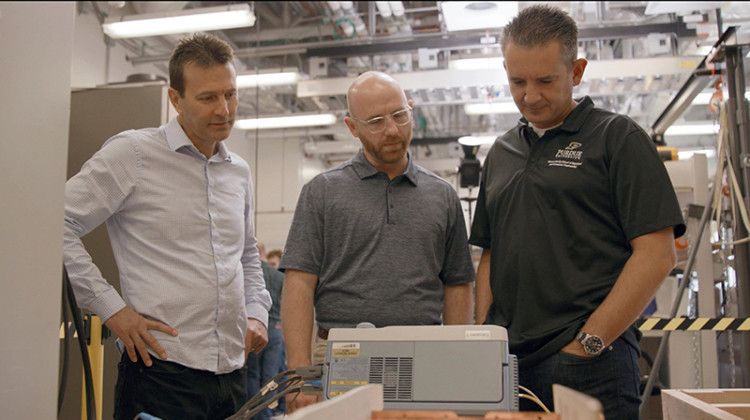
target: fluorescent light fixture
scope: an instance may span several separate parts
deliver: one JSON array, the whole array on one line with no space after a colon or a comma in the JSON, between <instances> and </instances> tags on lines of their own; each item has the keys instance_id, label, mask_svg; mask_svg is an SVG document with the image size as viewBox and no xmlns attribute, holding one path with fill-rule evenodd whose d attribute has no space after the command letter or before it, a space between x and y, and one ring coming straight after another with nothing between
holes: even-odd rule
<instances>
[{"instance_id":1,"label":"fluorescent light fixture","mask_svg":"<svg viewBox=\"0 0 750 420\"><path fill-rule=\"evenodd\" d=\"M511 114L520 113L514 102L496 102L492 103L488 103L464 104L464 110L467 115L475 115L498 114Z\"/></svg>"},{"instance_id":2,"label":"fluorescent light fixture","mask_svg":"<svg viewBox=\"0 0 750 420\"><path fill-rule=\"evenodd\" d=\"M706 46L702 46L698 47L694 55L697 56L705 56L709 54L713 50L713 46L711 45L704 45Z\"/></svg>"},{"instance_id":3,"label":"fluorescent light fixture","mask_svg":"<svg viewBox=\"0 0 750 420\"><path fill-rule=\"evenodd\" d=\"M518 2L488 1L444 1L440 3L442 13L441 14L447 30L452 32L457 31L494 28L504 27L518 12Z\"/></svg>"},{"instance_id":4,"label":"fluorescent light fixture","mask_svg":"<svg viewBox=\"0 0 750 420\"><path fill-rule=\"evenodd\" d=\"M496 140L498 136L492 136L486 135L488 136L463 136L458 139L458 143L468 146L479 146L485 144L493 144L495 140Z\"/></svg>"},{"instance_id":5,"label":"fluorescent light fixture","mask_svg":"<svg viewBox=\"0 0 750 420\"><path fill-rule=\"evenodd\" d=\"M296 115L277 117L272 117L253 119L247 119L237 120L235 124L236 128L244 130L289 128L296 127L305 127L331 125L337 123L337 118L335 114L313 114L311 115Z\"/></svg>"},{"instance_id":6,"label":"fluorescent light fixture","mask_svg":"<svg viewBox=\"0 0 750 420\"><path fill-rule=\"evenodd\" d=\"M713 96L713 93L709 92L703 92L696 95L692 102L692 105L708 105L712 96Z\"/></svg>"},{"instance_id":7,"label":"fluorescent light fixture","mask_svg":"<svg viewBox=\"0 0 750 420\"><path fill-rule=\"evenodd\" d=\"M296 69L284 69L283 71L271 73L246 74L238 75L237 78L237 88L255 88L261 86L270 86L293 85L299 81L300 76Z\"/></svg>"},{"instance_id":8,"label":"fluorescent light fixture","mask_svg":"<svg viewBox=\"0 0 750 420\"><path fill-rule=\"evenodd\" d=\"M670 126L664 133L665 136L677 136L700 135L714 135L719 133L719 124L706 123L704 124L674 125Z\"/></svg>"},{"instance_id":9,"label":"fluorescent light fixture","mask_svg":"<svg viewBox=\"0 0 750 420\"><path fill-rule=\"evenodd\" d=\"M503 64L503 59L500 57L484 57L480 58L471 58L452 60L449 63L449 68L456 70L468 70L491 69L504 69Z\"/></svg>"},{"instance_id":10,"label":"fluorescent light fixture","mask_svg":"<svg viewBox=\"0 0 750 420\"><path fill-rule=\"evenodd\" d=\"M149 14L129 15L116 18L109 18L101 25L105 34L112 38L123 38L142 37L217 30L253 26L255 22L255 17L248 3L204 8L188 9L171 12Z\"/></svg>"},{"instance_id":11,"label":"fluorescent light fixture","mask_svg":"<svg viewBox=\"0 0 750 420\"><path fill-rule=\"evenodd\" d=\"M708 105L710 100L713 95L713 92L702 92L697 95L696 96L692 102L692 105ZM745 94L745 98L749 100L750 100L750 92L746 92Z\"/></svg>"}]
</instances>

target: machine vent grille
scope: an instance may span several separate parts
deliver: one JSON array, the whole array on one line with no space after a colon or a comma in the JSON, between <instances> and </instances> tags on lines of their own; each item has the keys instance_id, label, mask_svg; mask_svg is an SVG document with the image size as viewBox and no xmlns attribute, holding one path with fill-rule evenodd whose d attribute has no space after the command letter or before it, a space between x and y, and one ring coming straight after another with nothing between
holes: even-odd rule
<instances>
[{"instance_id":1,"label":"machine vent grille","mask_svg":"<svg viewBox=\"0 0 750 420\"><path fill-rule=\"evenodd\" d=\"M377 383L383 385L383 395L384 401L412 401L413 371L413 358L407 357L370 357L369 379L369 383Z\"/></svg>"},{"instance_id":2,"label":"machine vent grille","mask_svg":"<svg viewBox=\"0 0 750 420\"><path fill-rule=\"evenodd\" d=\"M505 386L509 386L512 391L513 395L511 396L512 400L510 402L510 410L515 411L519 409L519 379L517 365L517 355L510 355L510 363L507 369L510 369L510 379L511 383Z\"/></svg>"}]
</instances>

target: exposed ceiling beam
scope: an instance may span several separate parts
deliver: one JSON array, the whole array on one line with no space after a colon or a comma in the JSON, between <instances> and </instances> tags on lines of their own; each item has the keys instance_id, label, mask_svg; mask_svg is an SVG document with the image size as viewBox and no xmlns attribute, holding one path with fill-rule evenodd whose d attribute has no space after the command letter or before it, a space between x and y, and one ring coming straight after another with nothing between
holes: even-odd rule
<instances>
[{"instance_id":1,"label":"exposed ceiling beam","mask_svg":"<svg viewBox=\"0 0 750 420\"><path fill-rule=\"evenodd\" d=\"M697 33L695 29L689 29L684 22L675 22L673 23L651 24L643 24L631 26L604 27L590 28L580 28L578 40L583 41L611 39L634 38L646 37L650 34L658 33L665 34L673 34L679 38L688 38L697 37Z\"/></svg>"},{"instance_id":2,"label":"exposed ceiling beam","mask_svg":"<svg viewBox=\"0 0 750 420\"><path fill-rule=\"evenodd\" d=\"M699 60L683 57L654 57L648 58L589 61L584 76L584 80L593 80L605 78L658 76L669 74L682 74L692 72ZM456 70L448 69L392 74L405 90L409 90L464 87L471 86L502 86L507 84L507 78L503 68L495 69L469 70ZM345 95L350 84L354 81L354 77L314 79L299 81L297 85L297 97L303 97Z\"/></svg>"},{"instance_id":3,"label":"exposed ceiling beam","mask_svg":"<svg viewBox=\"0 0 750 420\"><path fill-rule=\"evenodd\" d=\"M303 54L310 57L343 57L401 53L417 51L421 48L442 49L474 48L487 44L487 40L481 40L488 36L486 32L462 35L455 35L441 32L435 33L402 36L376 37L372 36L355 40L325 41L236 49L235 54L238 58L258 56L279 56L293 54ZM674 34L679 37L696 37L696 30L687 28L681 21L673 23L599 28L583 28L579 30L579 41L643 37L653 33L661 33ZM129 58L135 64L165 61L169 61L169 54ZM499 35L497 31L488 35L496 39L489 44L497 44Z\"/></svg>"},{"instance_id":4,"label":"exposed ceiling beam","mask_svg":"<svg viewBox=\"0 0 750 420\"><path fill-rule=\"evenodd\" d=\"M322 57L338 57L361 56L384 54L394 54L417 51L421 48L444 49L452 49L472 47L476 48L487 44L481 39L486 37L486 34L463 35L450 35L446 33L441 33L420 39L393 41L384 40L380 42L376 39L368 39L366 44L356 45L326 46L315 48L308 48L307 55ZM696 37L696 30L687 28L683 22L672 23L595 28L579 28L579 41L644 37L654 33L674 34L678 37ZM489 35L497 39L494 43L498 42L499 30L489 33Z\"/></svg>"}]
</instances>

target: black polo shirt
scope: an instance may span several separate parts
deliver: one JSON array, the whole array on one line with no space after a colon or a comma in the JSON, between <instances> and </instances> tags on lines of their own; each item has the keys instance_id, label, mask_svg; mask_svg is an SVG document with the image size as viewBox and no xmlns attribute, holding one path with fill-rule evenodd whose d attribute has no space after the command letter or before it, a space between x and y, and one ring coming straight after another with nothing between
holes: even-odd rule
<instances>
[{"instance_id":1,"label":"black polo shirt","mask_svg":"<svg viewBox=\"0 0 750 420\"><path fill-rule=\"evenodd\" d=\"M573 339L588 317L607 296L632 252L629 240L673 225L676 238L684 233L685 225L676 195L664 165L648 135L628 117L595 108L592 100L587 97L580 101L561 126L549 130L539 139L524 118L514 128L496 140L484 163L480 189L469 243L491 250L490 278L494 300L488 312L486 323L501 325L508 329L511 353L518 356L522 367L531 366L552 355ZM626 337L637 349L637 338L631 333Z\"/></svg>"}]
</instances>

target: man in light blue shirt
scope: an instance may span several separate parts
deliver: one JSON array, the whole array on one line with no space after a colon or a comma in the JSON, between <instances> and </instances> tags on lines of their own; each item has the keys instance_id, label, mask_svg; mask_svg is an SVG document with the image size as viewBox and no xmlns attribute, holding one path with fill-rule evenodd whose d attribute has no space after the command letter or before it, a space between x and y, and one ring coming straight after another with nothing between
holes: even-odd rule
<instances>
[{"instance_id":1,"label":"man in light blue shirt","mask_svg":"<svg viewBox=\"0 0 750 420\"><path fill-rule=\"evenodd\" d=\"M231 46L212 36L199 34L180 42L169 63L170 80L169 97L179 116L162 127L126 131L111 138L66 184L64 260L79 305L93 310L119 338L125 347L115 392L115 419L131 419L140 412L167 419L224 419L237 411L246 402L244 361L248 352L259 353L268 341L267 324L271 298L265 287L254 235L252 181L247 163L223 145L234 123L237 106L236 73ZM120 276L122 297L102 276L79 239L104 222L107 227Z\"/></svg>"}]
</instances>

